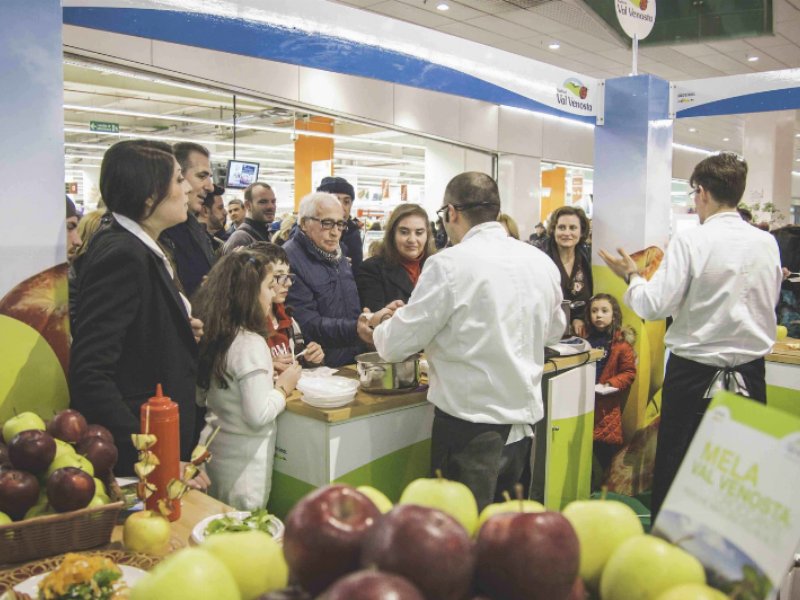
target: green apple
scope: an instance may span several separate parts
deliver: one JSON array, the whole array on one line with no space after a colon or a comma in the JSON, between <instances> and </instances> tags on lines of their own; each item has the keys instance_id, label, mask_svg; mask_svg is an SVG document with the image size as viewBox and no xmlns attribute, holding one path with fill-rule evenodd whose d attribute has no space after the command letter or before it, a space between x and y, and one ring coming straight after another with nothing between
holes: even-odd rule
<instances>
[{"instance_id":1,"label":"green apple","mask_svg":"<svg viewBox=\"0 0 800 600\"><path fill-rule=\"evenodd\" d=\"M502 513L516 512L525 513L531 513L546 512L545 506L540 503L533 500L508 500L503 502L490 504L485 507L480 513L476 529L476 533L478 532L485 521L492 516Z\"/></svg>"},{"instance_id":2,"label":"green apple","mask_svg":"<svg viewBox=\"0 0 800 600\"><path fill-rule=\"evenodd\" d=\"M46 428L45 424L41 417L35 413L29 412L23 412L15 416L8 419L4 424L2 430L3 439L8 443L20 432L33 429L44 431Z\"/></svg>"},{"instance_id":3,"label":"green apple","mask_svg":"<svg viewBox=\"0 0 800 600\"><path fill-rule=\"evenodd\" d=\"M28 509L23 518L23 520L31 519L37 517L53 514L57 512L49 506L46 492L42 492L39 497L35 505Z\"/></svg>"},{"instance_id":4,"label":"green apple","mask_svg":"<svg viewBox=\"0 0 800 600\"><path fill-rule=\"evenodd\" d=\"M64 455L73 455L77 454L73 445L57 438L53 438L56 444L56 453L54 457L54 460Z\"/></svg>"},{"instance_id":5,"label":"green apple","mask_svg":"<svg viewBox=\"0 0 800 600\"><path fill-rule=\"evenodd\" d=\"M657 597L657 600L728 600L728 596L720 591L706 585L696 584L684 584L671 588L666 592Z\"/></svg>"},{"instance_id":6,"label":"green apple","mask_svg":"<svg viewBox=\"0 0 800 600\"><path fill-rule=\"evenodd\" d=\"M393 504L389 498L379 490L370 486L359 486L355 489L368 497L382 513L387 513L393 508Z\"/></svg>"},{"instance_id":7,"label":"green apple","mask_svg":"<svg viewBox=\"0 0 800 600\"><path fill-rule=\"evenodd\" d=\"M128 550L150 554L161 554L165 552L171 536L171 529L169 521L161 515L149 510L142 510L128 516L123 526L123 544Z\"/></svg>"},{"instance_id":8,"label":"green apple","mask_svg":"<svg viewBox=\"0 0 800 600\"><path fill-rule=\"evenodd\" d=\"M111 502L110 498L106 490L105 484L98 478L94 477L95 485L95 498L99 498L103 500L103 504L107 504Z\"/></svg>"},{"instance_id":9,"label":"green apple","mask_svg":"<svg viewBox=\"0 0 800 600\"><path fill-rule=\"evenodd\" d=\"M208 552L199 548L185 548L169 556L135 584L131 591L130 600L154 600L158 599L181 600L240 600L241 596L234 577L225 565L217 558Z\"/></svg>"},{"instance_id":10,"label":"green apple","mask_svg":"<svg viewBox=\"0 0 800 600\"><path fill-rule=\"evenodd\" d=\"M201 547L224 563L235 579L243 600L253 600L266 593L286 587L288 583L288 568L280 544L271 536L265 532L253 530L245 532L218 533L206 538Z\"/></svg>"},{"instance_id":11,"label":"green apple","mask_svg":"<svg viewBox=\"0 0 800 600\"><path fill-rule=\"evenodd\" d=\"M12 523L12 518L11 520L10 516L3 512L0 512L0 525L4 525L7 524Z\"/></svg>"},{"instance_id":12,"label":"green apple","mask_svg":"<svg viewBox=\"0 0 800 600\"><path fill-rule=\"evenodd\" d=\"M595 591L599 589L601 574L606 563L616 548L633 536L642 535L644 531L640 520L633 509L621 502L613 500L587 500L583 501L574 501L565 507L562 513L570 522L578 535L581 550L580 563L580 576L591 589Z\"/></svg>"},{"instance_id":13,"label":"green apple","mask_svg":"<svg viewBox=\"0 0 800 600\"><path fill-rule=\"evenodd\" d=\"M600 584L600 595L603 600L656 600L661 594L678 585L692 583L701 585L706 583L705 574L702 564L694 557L680 548L654 536L643 534L631 538L622 543L612 554L608 560L602 574Z\"/></svg>"},{"instance_id":14,"label":"green apple","mask_svg":"<svg viewBox=\"0 0 800 600\"><path fill-rule=\"evenodd\" d=\"M441 477L435 478L423 478L412 481L403 491L398 504L414 504L437 509L448 514L456 519L467 531L471 537L477 529L478 519L478 507L474 496L467 486L459 482L447 480Z\"/></svg>"},{"instance_id":15,"label":"green apple","mask_svg":"<svg viewBox=\"0 0 800 600\"><path fill-rule=\"evenodd\" d=\"M65 453L60 456L56 455L56 456L48 467L45 477L48 477L57 469L65 467L76 467L94 476L94 469L92 463L90 462L84 457L75 453Z\"/></svg>"},{"instance_id":16,"label":"green apple","mask_svg":"<svg viewBox=\"0 0 800 600\"><path fill-rule=\"evenodd\" d=\"M784 339L788 336L788 328L782 325L778 325L776 329L776 341L780 341Z\"/></svg>"}]
</instances>

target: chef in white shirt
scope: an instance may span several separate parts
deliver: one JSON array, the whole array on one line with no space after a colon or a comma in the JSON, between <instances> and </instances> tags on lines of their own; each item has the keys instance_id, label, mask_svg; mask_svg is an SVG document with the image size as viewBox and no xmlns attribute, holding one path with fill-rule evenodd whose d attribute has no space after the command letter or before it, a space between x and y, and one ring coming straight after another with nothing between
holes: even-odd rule
<instances>
[{"instance_id":1,"label":"chef in white shirt","mask_svg":"<svg viewBox=\"0 0 800 600\"><path fill-rule=\"evenodd\" d=\"M657 320L672 316L673 322L665 335L665 343L670 352L662 392L662 408L655 463L651 513L656 516L713 394L720 389L727 389L762 403L766 402L764 356L770 352L776 335L776 307L781 283L781 268L778 247L773 236L745 222L736 209L744 191L748 167L744 159L732 153L723 152L706 158L695 166L690 182L701 226L679 233L669 243L662 263L649 282L640 276L635 262L620 248L618 258L600 249L600 255L615 273L630 283L623 301L645 320Z\"/></svg>"},{"instance_id":2,"label":"chef in white shirt","mask_svg":"<svg viewBox=\"0 0 800 600\"><path fill-rule=\"evenodd\" d=\"M486 174L468 171L453 178L446 187L443 205L438 212L453 246L429 257L407 305L397 310L390 319L388 308L370 316L375 346L384 360L399 361L424 348L429 364L429 399L436 407L432 433L431 472L440 469L445 478L461 481L474 492L479 508L498 500L520 480L531 455L532 426L543 417L541 389L545 345L559 340L566 326L558 268L542 251L509 237L502 224L495 222L501 206L496 182Z\"/></svg>"}]
</instances>

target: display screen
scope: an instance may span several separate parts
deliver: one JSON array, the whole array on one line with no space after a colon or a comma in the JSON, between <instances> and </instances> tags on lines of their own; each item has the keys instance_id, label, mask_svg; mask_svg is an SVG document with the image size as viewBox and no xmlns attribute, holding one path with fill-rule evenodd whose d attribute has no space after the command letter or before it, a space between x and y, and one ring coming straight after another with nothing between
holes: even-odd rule
<instances>
[{"instance_id":1,"label":"display screen","mask_svg":"<svg viewBox=\"0 0 800 600\"><path fill-rule=\"evenodd\" d=\"M227 169L226 188L244 189L257 181L259 169L259 163L233 160L229 160Z\"/></svg>"}]
</instances>

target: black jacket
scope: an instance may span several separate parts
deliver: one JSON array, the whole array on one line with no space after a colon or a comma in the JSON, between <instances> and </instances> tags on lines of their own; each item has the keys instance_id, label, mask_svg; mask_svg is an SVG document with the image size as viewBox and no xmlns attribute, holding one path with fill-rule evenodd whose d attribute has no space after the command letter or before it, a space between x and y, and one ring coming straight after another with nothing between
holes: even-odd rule
<instances>
[{"instance_id":1,"label":"black jacket","mask_svg":"<svg viewBox=\"0 0 800 600\"><path fill-rule=\"evenodd\" d=\"M167 247L171 254L177 269L177 275L187 296L191 297L216 261L217 257L207 234L206 226L201 223L190 213L186 221L164 231L159 238L162 244Z\"/></svg>"},{"instance_id":2,"label":"black jacket","mask_svg":"<svg viewBox=\"0 0 800 600\"><path fill-rule=\"evenodd\" d=\"M585 278L583 282L570 281L570 274L566 273L559 257L558 248L554 238L549 238L543 251L550 256L558 268L561 276L561 284L564 300L568 300L572 302L579 301L583 301L588 303L593 294L593 280L591 264L591 254L590 247L586 244L582 242L576 246L576 261L574 268L579 265L580 266Z\"/></svg>"},{"instance_id":3,"label":"black jacket","mask_svg":"<svg viewBox=\"0 0 800 600\"><path fill-rule=\"evenodd\" d=\"M342 236L340 242L344 253L350 260L351 267L353 274L357 276L363 260L363 243L360 226L357 220L351 218L347 220L348 225L348 229Z\"/></svg>"},{"instance_id":4,"label":"black jacket","mask_svg":"<svg viewBox=\"0 0 800 600\"><path fill-rule=\"evenodd\" d=\"M82 413L89 423L102 424L112 432L120 454L115 474L131 476L137 456L129 435L140 432L140 407L155 391L157 382L162 384L164 393L179 405L181 457L187 461L197 439L195 392L197 349L184 304L162 261L137 238L118 224L114 223L96 234L77 268L75 308L69 382L72 407Z\"/></svg>"},{"instance_id":5,"label":"black jacket","mask_svg":"<svg viewBox=\"0 0 800 600\"><path fill-rule=\"evenodd\" d=\"M356 277L356 282L362 307L368 307L371 311L376 312L384 307L390 302L398 299L407 302L413 290L414 285L402 265L398 264L387 263L383 257L376 256L368 259L362 263L360 270Z\"/></svg>"}]
</instances>

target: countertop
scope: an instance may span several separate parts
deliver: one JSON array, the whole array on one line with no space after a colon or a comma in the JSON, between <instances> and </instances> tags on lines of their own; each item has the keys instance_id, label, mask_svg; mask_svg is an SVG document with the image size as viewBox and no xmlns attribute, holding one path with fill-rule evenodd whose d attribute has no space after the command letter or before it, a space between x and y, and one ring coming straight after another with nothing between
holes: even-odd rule
<instances>
[{"instance_id":1,"label":"countertop","mask_svg":"<svg viewBox=\"0 0 800 600\"><path fill-rule=\"evenodd\" d=\"M300 392L296 391L289 396L286 408L287 412L304 416L328 423L339 423L351 419L373 415L402 408L423 404L427 402L427 385L407 392L391 394L374 394L365 392L359 389L353 402L340 408L330 409L321 409L310 406L302 402ZM602 350L596 349L584 354L552 358L546 361L544 371L545 375L552 374L571 368L599 360L602 355ZM355 366L351 365L340 369L337 375L355 379L359 378Z\"/></svg>"},{"instance_id":2,"label":"countertop","mask_svg":"<svg viewBox=\"0 0 800 600\"><path fill-rule=\"evenodd\" d=\"M783 340L774 344L772 352L764 358L768 361L796 365L800 365L800 339L790 338L786 338Z\"/></svg>"}]
</instances>

